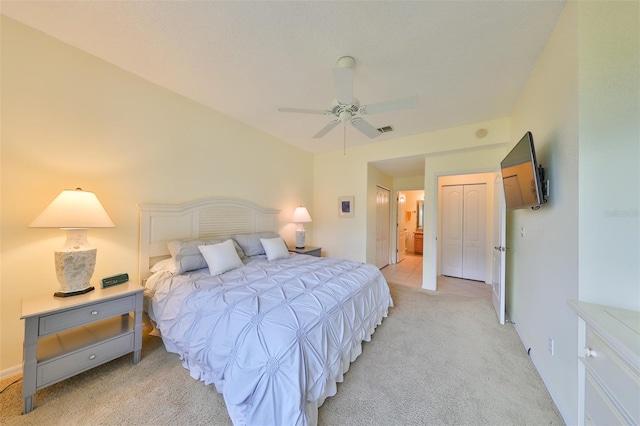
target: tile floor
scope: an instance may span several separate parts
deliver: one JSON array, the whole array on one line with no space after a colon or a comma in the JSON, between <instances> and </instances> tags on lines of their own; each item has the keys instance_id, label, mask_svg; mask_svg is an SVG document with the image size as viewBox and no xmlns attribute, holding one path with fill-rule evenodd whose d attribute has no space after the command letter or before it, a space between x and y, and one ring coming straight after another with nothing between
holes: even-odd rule
<instances>
[{"instance_id":1,"label":"tile floor","mask_svg":"<svg viewBox=\"0 0 640 426\"><path fill-rule=\"evenodd\" d=\"M422 256L409 253L407 253L405 259L397 264L389 265L380 270L387 280L394 283L399 284L416 287L422 287ZM444 276L437 277L437 291L440 292L456 294L471 297L481 297L491 300L491 286L483 282L462 279Z\"/></svg>"}]
</instances>

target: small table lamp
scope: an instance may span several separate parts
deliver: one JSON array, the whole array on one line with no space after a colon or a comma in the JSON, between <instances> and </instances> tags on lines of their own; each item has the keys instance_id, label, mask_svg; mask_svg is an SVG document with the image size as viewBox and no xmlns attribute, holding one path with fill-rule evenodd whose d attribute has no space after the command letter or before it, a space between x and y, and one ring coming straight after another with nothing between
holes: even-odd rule
<instances>
[{"instance_id":1,"label":"small table lamp","mask_svg":"<svg viewBox=\"0 0 640 426\"><path fill-rule=\"evenodd\" d=\"M305 230L303 226L303 223L311 222L312 220L306 208L302 206L295 208L295 210L292 218L292 222L297 223L298 227L296 231L296 248L300 249L305 247Z\"/></svg>"},{"instance_id":2,"label":"small table lamp","mask_svg":"<svg viewBox=\"0 0 640 426\"><path fill-rule=\"evenodd\" d=\"M77 188L76 190L63 190L29 226L40 228L59 228L67 230L67 239L65 245L60 249L55 251L55 265L57 278L60 285L60 291L55 293L55 297L64 297L87 293L95 289L89 283L95 267L97 249L89 245L87 238L88 228L106 228L115 226L94 193Z\"/></svg>"}]
</instances>

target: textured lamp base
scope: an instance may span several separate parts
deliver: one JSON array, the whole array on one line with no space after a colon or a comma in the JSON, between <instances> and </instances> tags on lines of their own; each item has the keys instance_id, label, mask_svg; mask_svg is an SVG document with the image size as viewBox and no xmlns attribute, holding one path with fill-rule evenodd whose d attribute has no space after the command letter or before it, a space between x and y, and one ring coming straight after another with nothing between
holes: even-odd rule
<instances>
[{"instance_id":1,"label":"textured lamp base","mask_svg":"<svg viewBox=\"0 0 640 426\"><path fill-rule=\"evenodd\" d=\"M298 229L297 231L296 229L296 247L297 249L301 249L305 247L305 231L303 228L302 230Z\"/></svg>"},{"instance_id":2,"label":"textured lamp base","mask_svg":"<svg viewBox=\"0 0 640 426\"><path fill-rule=\"evenodd\" d=\"M54 254L57 279L60 285L60 290L53 295L56 297L67 297L87 293L95 289L90 283L95 267L97 250L88 246L85 229L72 229L68 231L67 244L62 250L56 250Z\"/></svg>"},{"instance_id":3,"label":"textured lamp base","mask_svg":"<svg viewBox=\"0 0 640 426\"><path fill-rule=\"evenodd\" d=\"M67 292L58 292L54 293L55 298L56 297L67 297L79 295L88 293L94 290L95 288L93 285L82 290Z\"/></svg>"}]
</instances>

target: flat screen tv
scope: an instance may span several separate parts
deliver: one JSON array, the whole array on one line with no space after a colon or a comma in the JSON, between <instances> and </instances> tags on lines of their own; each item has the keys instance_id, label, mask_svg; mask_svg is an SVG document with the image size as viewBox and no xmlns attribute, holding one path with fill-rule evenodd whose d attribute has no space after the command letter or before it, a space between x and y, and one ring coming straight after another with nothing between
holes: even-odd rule
<instances>
[{"instance_id":1,"label":"flat screen tv","mask_svg":"<svg viewBox=\"0 0 640 426\"><path fill-rule=\"evenodd\" d=\"M543 186L545 182L544 173L544 169L538 166L531 132L528 131L501 162L501 171L503 182L507 209L511 209L532 208L536 209L546 202Z\"/></svg>"}]
</instances>

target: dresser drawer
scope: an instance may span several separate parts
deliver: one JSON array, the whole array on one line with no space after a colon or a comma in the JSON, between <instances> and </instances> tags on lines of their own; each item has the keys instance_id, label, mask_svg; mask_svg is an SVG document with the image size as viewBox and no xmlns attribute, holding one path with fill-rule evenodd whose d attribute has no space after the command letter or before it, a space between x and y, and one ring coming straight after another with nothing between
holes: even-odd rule
<instances>
[{"instance_id":1,"label":"dresser drawer","mask_svg":"<svg viewBox=\"0 0 640 426\"><path fill-rule=\"evenodd\" d=\"M134 350L134 333L132 332L86 348L82 350L39 364L37 368L37 387L38 389L52 384L68 377L89 369L118 357Z\"/></svg>"},{"instance_id":2,"label":"dresser drawer","mask_svg":"<svg viewBox=\"0 0 640 426\"><path fill-rule=\"evenodd\" d=\"M635 424L640 424L640 410L638 402L640 398L640 373L614 352L613 348L596 333L588 327L586 338L586 343L589 353L585 354L584 363L592 382L596 380L604 387L604 391L610 395L614 395L618 403Z\"/></svg>"},{"instance_id":3,"label":"dresser drawer","mask_svg":"<svg viewBox=\"0 0 640 426\"><path fill-rule=\"evenodd\" d=\"M107 318L120 314L124 314L135 310L135 297L129 296L75 309L59 313L41 317L39 323L39 335L42 336L59 332L64 330Z\"/></svg>"},{"instance_id":4,"label":"dresser drawer","mask_svg":"<svg viewBox=\"0 0 640 426\"><path fill-rule=\"evenodd\" d=\"M592 375L587 372L585 387L585 425L623 425L629 423L621 418L619 413L609 398L603 394L601 388L596 384Z\"/></svg>"}]
</instances>

